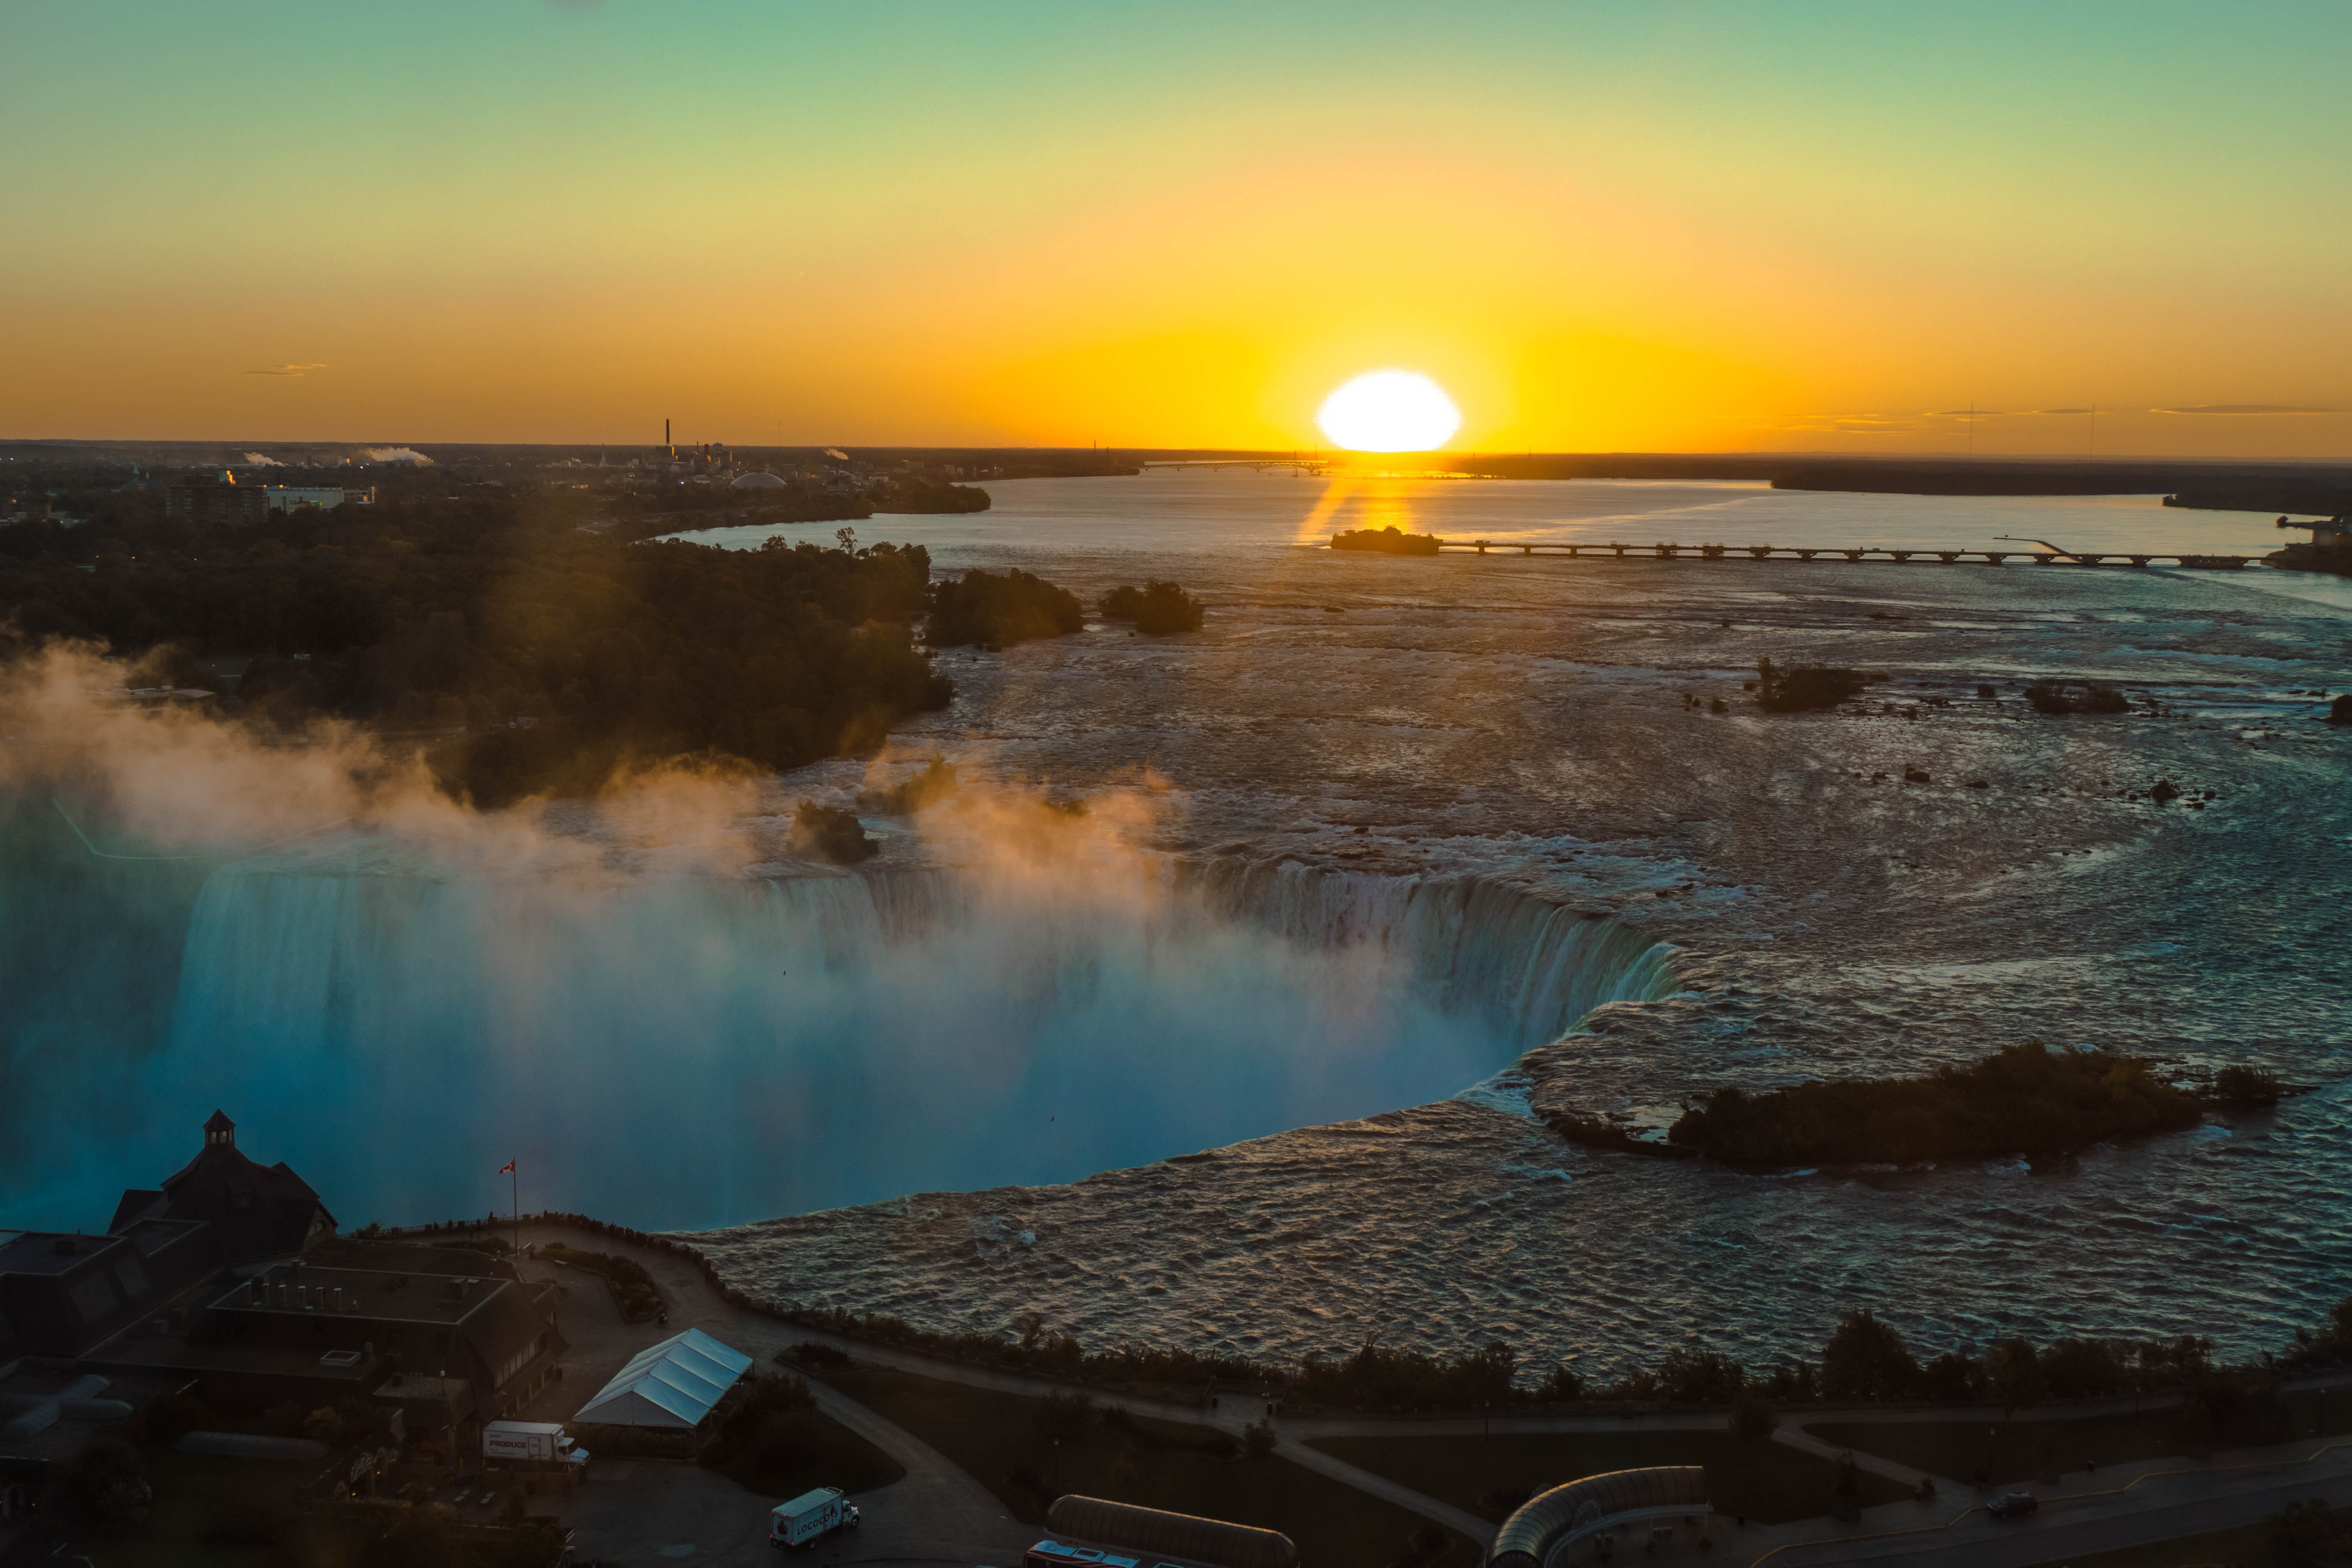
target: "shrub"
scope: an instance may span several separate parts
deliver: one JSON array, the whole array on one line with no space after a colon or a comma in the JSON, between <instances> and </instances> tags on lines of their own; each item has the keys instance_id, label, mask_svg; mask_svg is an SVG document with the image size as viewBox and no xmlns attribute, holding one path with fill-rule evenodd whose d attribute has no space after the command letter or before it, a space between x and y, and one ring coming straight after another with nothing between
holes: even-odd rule
<instances>
[{"instance_id":1,"label":"shrub","mask_svg":"<svg viewBox=\"0 0 2352 1568\"><path fill-rule=\"evenodd\" d=\"M1766 1398L1759 1393L1746 1390L1733 1401L1729 1419L1729 1429L1741 1443L1752 1444L1769 1437L1780 1425L1779 1415Z\"/></svg>"},{"instance_id":2,"label":"shrub","mask_svg":"<svg viewBox=\"0 0 2352 1568\"><path fill-rule=\"evenodd\" d=\"M1092 1399L1086 1394L1055 1390L1049 1393L1039 1401L1032 1413L1032 1423L1040 1436L1055 1441L1076 1441L1085 1436L1097 1422L1099 1413Z\"/></svg>"},{"instance_id":3,"label":"shrub","mask_svg":"<svg viewBox=\"0 0 2352 1568\"><path fill-rule=\"evenodd\" d=\"M661 1309L660 1295L649 1272L634 1258L583 1250L560 1243L549 1243L541 1247L541 1256L604 1276L614 1286L625 1319L635 1322L656 1316Z\"/></svg>"},{"instance_id":4,"label":"shrub","mask_svg":"<svg viewBox=\"0 0 2352 1568\"><path fill-rule=\"evenodd\" d=\"M1204 605L1175 582L1152 580L1141 591L1129 584L1114 588L1102 599L1101 611L1108 619L1133 623L1139 631L1155 636L1200 630L1204 619Z\"/></svg>"},{"instance_id":5,"label":"shrub","mask_svg":"<svg viewBox=\"0 0 2352 1568\"><path fill-rule=\"evenodd\" d=\"M310 1412L302 1424L302 1435L309 1439L331 1446L342 1436L344 1426L341 1416L331 1407L320 1407Z\"/></svg>"},{"instance_id":6,"label":"shrub","mask_svg":"<svg viewBox=\"0 0 2352 1568\"><path fill-rule=\"evenodd\" d=\"M1718 1404L1732 1401L1745 1384L1744 1370L1737 1361L1720 1352L1686 1346L1669 1351L1658 1369L1659 1388L1664 1397L1677 1402Z\"/></svg>"},{"instance_id":7,"label":"shrub","mask_svg":"<svg viewBox=\"0 0 2352 1568\"><path fill-rule=\"evenodd\" d=\"M821 1342L807 1341L779 1353L780 1359L787 1355L799 1363L814 1370L839 1370L851 1364L852 1358L844 1351Z\"/></svg>"},{"instance_id":8,"label":"shrub","mask_svg":"<svg viewBox=\"0 0 2352 1568\"><path fill-rule=\"evenodd\" d=\"M879 842L867 836L855 813L803 801L797 806L790 842L795 853L836 865L855 865L873 857L879 850Z\"/></svg>"},{"instance_id":9,"label":"shrub","mask_svg":"<svg viewBox=\"0 0 2352 1568\"><path fill-rule=\"evenodd\" d=\"M100 1436L73 1458L57 1482L52 1500L69 1517L85 1527L100 1530L127 1530L142 1523L153 1499L152 1482L146 1462L135 1447L120 1436Z\"/></svg>"},{"instance_id":10,"label":"shrub","mask_svg":"<svg viewBox=\"0 0 2352 1568\"><path fill-rule=\"evenodd\" d=\"M2263 1446L2284 1440L2294 1430L2294 1415L2276 1378L2252 1369L2210 1373L2190 1383L2183 1407L2185 1423L2191 1446L2197 1450Z\"/></svg>"},{"instance_id":11,"label":"shrub","mask_svg":"<svg viewBox=\"0 0 2352 1568\"><path fill-rule=\"evenodd\" d=\"M1759 660L1759 706L1769 713L1832 710L1858 695L1867 682L1859 671L1849 668L1828 667L1779 668L1769 658Z\"/></svg>"},{"instance_id":12,"label":"shrub","mask_svg":"<svg viewBox=\"0 0 2352 1568\"><path fill-rule=\"evenodd\" d=\"M1033 574L1013 568L1001 575L973 568L959 581L944 581L932 584L927 639L933 647L978 644L1002 647L1023 641L1074 634L1083 629L1083 609L1076 595Z\"/></svg>"},{"instance_id":13,"label":"shrub","mask_svg":"<svg viewBox=\"0 0 2352 1568\"><path fill-rule=\"evenodd\" d=\"M1276 1437L1270 1420L1261 1419L1245 1425L1241 1437L1240 1457L1245 1460L1260 1460L1271 1456L1276 1445Z\"/></svg>"},{"instance_id":14,"label":"shrub","mask_svg":"<svg viewBox=\"0 0 2352 1568\"><path fill-rule=\"evenodd\" d=\"M1462 1407L1510 1402L1517 1353L1508 1345L1496 1341L1479 1351L1451 1359L1367 1344L1344 1361L1335 1363L1311 1357L1300 1367L1294 1384L1298 1398L1324 1405L1374 1408Z\"/></svg>"},{"instance_id":15,"label":"shrub","mask_svg":"<svg viewBox=\"0 0 2352 1568\"><path fill-rule=\"evenodd\" d=\"M2051 1388L2039 1355L2030 1342L2018 1336L1995 1346L1985 1357L1984 1382L1986 1392L2007 1409L2037 1403L2048 1396Z\"/></svg>"},{"instance_id":16,"label":"shrub","mask_svg":"<svg viewBox=\"0 0 2352 1568\"><path fill-rule=\"evenodd\" d=\"M2225 1105L2273 1105L2280 1100L2283 1090L2278 1079L2268 1070L2240 1064L2223 1067L2215 1076L2212 1086L2212 1098Z\"/></svg>"},{"instance_id":17,"label":"shrub","mask_svg":"<svg viewBox=\"0 0 2352 1568\"><path fill-rule=\"evenodd\" d=\"M2290 1565L2333 1563L2352 1560L2352 1508L2332 1508L2324 1498L2314 1497L2306 1501L2289 1502L2281 1518L2277 1533L2279 1561Z\"/></svg>"},{"instance_id":18,"label":"shrub","mask_svg":"<svg viewBox=\"0 0 2352 1568\"><path fill-rule=\"evenodd\" d=\"M1535 1398L1547 1402L1571 1402L1583 1398L1586 1391L1584 1380L1570 1363L1564 1361L1554 1365L1536 1392Z\"/></svg>"},{"instance_id":19,"label":"shrub","mask_svg":"<svg viewBox=\"0 0 2352 1568\"><path fill-rule=\"evenodd\" d=\"M2039 713L2053 716L2077 714L2114 714L2127 711L2128 702L2122 691L2100 682L2060 680L2045 678L2032 681L2024 692L2027 702Z\"/></svg>"}]
</instances>

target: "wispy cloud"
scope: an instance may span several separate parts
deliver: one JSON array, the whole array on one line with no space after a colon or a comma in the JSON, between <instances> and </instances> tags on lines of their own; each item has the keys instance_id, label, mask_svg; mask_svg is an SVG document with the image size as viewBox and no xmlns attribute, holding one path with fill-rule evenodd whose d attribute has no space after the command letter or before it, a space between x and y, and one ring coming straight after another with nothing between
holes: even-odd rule
<instances>
[{"instance_id":1,"label":"wispy cloud","mask_svg":"<svg viewBox=\"0 0 2352 1568\"><path fill-rule=\"evenodd\" d=\"M1968 409L1964 408L1929 412L1923 416L1933 419L1953 419L1967 420L2007 416L2004 411L1987 408Z\"/></svg>"},{"instance_id":2,"label":"wispy cloud","mask_svg":"<svg viewBox=\"0 0 2352 1568\"><path fill-rule=\"evenodd\" d=\"M2030 411L2032 415L2042 416L2080 416L2096 413L2096 409L2086 407L2059 407Z\"/></svg>"},{"instance_id":3,"label":"wispy cloud","mask_svg":"<svg viewBox=\"0 0 2352 1568\"><path fill-rule=\"evenodd\" d=\"M321 363L289 363L271 367L250 369L243 373L247 374L300 377L310 372L322 370L328 368L327 364Z\"/></svg>"},{"instance_id":4,"label":"wispy cloud","mask_svg":"<svg viewBox=\"0 0 2352 1568\"><path fill-rule=\"evenodd\" d=\"M1812 431L1867 435L1898 433L1917 428L1909 418L1872 414L1845 414L1826 413L1805 416L1793 419L1770 422L1766 427L1791 431Z\"/></svg>"},{"instance_id":5,"label":"wispy cloud","mask_svg":"<svg viewBox=\"0 0 2352 1568\"><path fill-rule=\"evenodd\" d=\"M2313 416L2339 414L2342 410L2326 407L2262 404L2211 404L2208 405L2156 408L2148 411L2155 414L2197 416Z\"/></svg>"}]
</instances>

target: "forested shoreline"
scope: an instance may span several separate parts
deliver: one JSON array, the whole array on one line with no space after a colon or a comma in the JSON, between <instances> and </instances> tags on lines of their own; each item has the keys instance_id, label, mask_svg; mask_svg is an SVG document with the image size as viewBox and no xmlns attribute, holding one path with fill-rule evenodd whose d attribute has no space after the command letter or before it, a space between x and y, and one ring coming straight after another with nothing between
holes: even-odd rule
<instances>
[{"instance_id":1,"label":"forested shoreline","mask_svg":"<svg viewBox=\"0 0 2352 1568\"><path fill-rule=\"evenodd\" d=\"M635 543L583 530L584 505L561 495L394 499L372 507L278 514L250 527L195 529L155 517L89 527L86 562L57 550L11 550L29 523L0 530L0 633L13 652L68 639L148 661L152 679L218 692L240 722L291 731L320 718L354 719L387 731L439 733L429 760L449 792L490 805L539 791L593 792L619 769L703 754L778 770L874 745L898 719L947 704L953 689L914 642L914 622L927 609L930 561L921 547L824 548L772 541L761 551L725 551L676 542Z\"/></svg>"}]
</instances>

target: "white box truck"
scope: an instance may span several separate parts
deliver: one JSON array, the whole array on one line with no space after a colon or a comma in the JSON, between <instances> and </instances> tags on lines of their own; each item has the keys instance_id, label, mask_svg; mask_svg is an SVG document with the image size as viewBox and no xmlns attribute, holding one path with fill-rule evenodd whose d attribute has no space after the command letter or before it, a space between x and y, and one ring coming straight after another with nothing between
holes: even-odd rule
<instances>
[{"instance_id":1,"label":"white box truck","mask_svg":"<svg viewBox=\"0 0 2352 1568\"><path fill-rule=\"evenodd\" d=\"M559 1424L499 1420L487 1423L483 1429L483 1455L486 1460L583 1467L590 1458L588 1452L576 1447Z\"/></svg>"},{"instance_id":2,"label":"white box truck","mask_svg":"<svg viewBox=\"0 0 2352 1568\"><path fill-rule=\"evenodd\" d=\"M770 1544L778 1549L804 1547L835 1529L856 1529L862 1521L858 1509L845 1502L840 1489L827 1488L811 1491L772 1509Z\"/></svg>"}]
</instances>

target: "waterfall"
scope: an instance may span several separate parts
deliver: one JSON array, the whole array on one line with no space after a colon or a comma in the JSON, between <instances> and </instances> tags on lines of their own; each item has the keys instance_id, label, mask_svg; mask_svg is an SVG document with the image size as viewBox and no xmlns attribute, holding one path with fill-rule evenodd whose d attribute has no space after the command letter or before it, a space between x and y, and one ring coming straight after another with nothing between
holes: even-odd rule
<instances>
[{"instance_id":1,"label":"waterfall","mask_svg":"<svg viewBox=\"0 0 2352 1568\"><path fill-rule=\"evenodd\" d=\"M878 1199L908 1191L1063 1181L1283 1130L1442 1099L1489 1076L1603 1003L1664 994L1667 952L1633 931L1496 884L1317 872L1297 865L1157 862L1013 889L951 868L746 879L642 876L588 888L552 879L257 862L218 869L205 884L190 916L168 1038L139 1068L142 1134L105 1163L152 1182L215 1104L227 1107L265 1159L284 1158L320 1189L345 1225L477 1215L506 1201L496 1167L520 1158L526 1205L580 1209L645 1226L709 1226Z\"/></svg>"}]
</instances>

